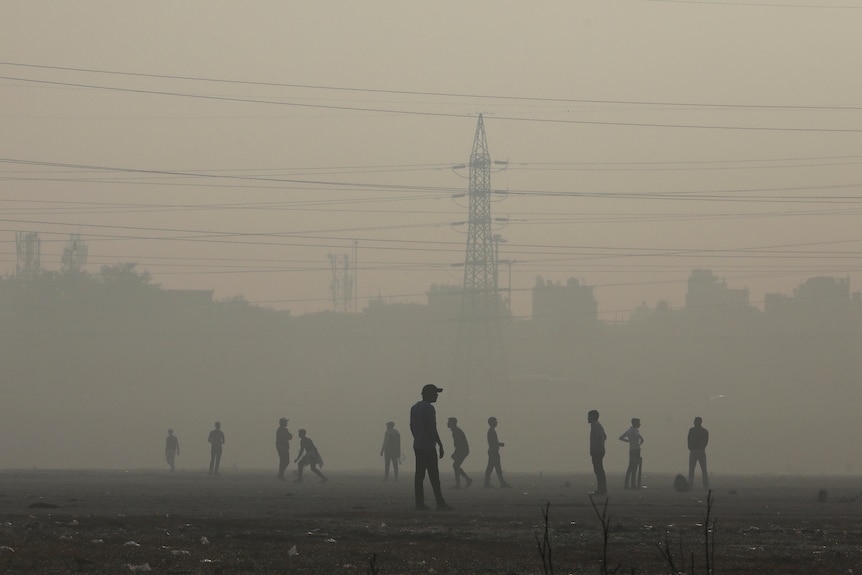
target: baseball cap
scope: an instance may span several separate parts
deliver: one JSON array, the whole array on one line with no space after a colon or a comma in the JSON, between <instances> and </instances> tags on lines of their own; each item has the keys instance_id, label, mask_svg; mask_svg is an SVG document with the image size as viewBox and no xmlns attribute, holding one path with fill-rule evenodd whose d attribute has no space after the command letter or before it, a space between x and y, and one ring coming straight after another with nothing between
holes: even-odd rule
<instances>
[{"instance_id":1,"label":"baseball cap","mask_svg":"<svg viewBox=\"0 0 862 575\"><path fill-rule=\"evenodd\" d=\"M422 388L422 392L423 396L425 394L433 391L439 393L443 392L443 389L433 384L427 384Z\"/></svg>"}]
</instances>

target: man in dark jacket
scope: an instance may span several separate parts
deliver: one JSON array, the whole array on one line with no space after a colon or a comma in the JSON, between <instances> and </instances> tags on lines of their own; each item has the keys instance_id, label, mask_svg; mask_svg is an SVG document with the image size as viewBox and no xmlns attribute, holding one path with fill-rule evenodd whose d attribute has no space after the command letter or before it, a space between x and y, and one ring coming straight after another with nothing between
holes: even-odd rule
<instances>
[{"instance_id":1,"label":"man in dark jacket","mask_svg":"<svg viewBox=\"0 0 862 575\"><path fill-rule=\"evenodd\" d=\"M501 467L500 447L504 447L504 443L500 442L496 430L498 422L495 416L488 419L489 429L487 433L488 451L488 461L485 472L484 488L491 488L490 479L492 471L495 471L501 488L510 488L511 486L504 480Z\"/></svg>"},{"instance_id":2,"label":"man in dark jacket","mask_svg":"<svg viewBox=\"0 0 862 575\"><path fill-rule=\"evenodd\" d=\"M283 480L285 471L288 466L290 461L289 442L293 437L287 428L288 419L282 417L279 421L279 427L276 432L276 447L279 457L278 479Z\"/></svg>"},{"instance_id":3,"label":"man in dark jacket","mask_svg":"<svg viewBox=\"0 0 862 575\"><path fill-rule=\"evenodd\" d=\"M588 413L588 422L590 425L590 454L596 477L597 484L597 488L593 495L607 495L606 478L605 472L603 466L603 459L605 455L605 448L606 434L602 426L599 422L599 412L591 409Z\"/></svg>"},{"instance_id":4,"label":"man in dark jacket","mask_svg":"<svg viewBox=\"0 0 862 575\"><path fill-rule=\"evenodd\" d=\"M702 418L697 416L694 420L694 426L689 429L687 442L690 453L689 462L689 473L688 480L690 488L693 488L693 484L695 468L699 462L702 474L702 482L704 489L709 489L709 483L707 467L707 460L705 450L709 440L709 435L708 430L702 427Z\"/></svg>"},{"instance_id":5,"label":"man in dark jacket","mask_svg":"<svg viewBox=\"0 0 862 575\"><path fill-rule=\"evenodd\" d=\"M385 470L384 481L388 481L389 478L390 466L392 466L394 474L394 480L398 482L398 474L399 462L401 454L401 445L400 432L396 429L393 421L387 422L382 445L380 455L385 457Z\"/></svg>"}]
</instances>

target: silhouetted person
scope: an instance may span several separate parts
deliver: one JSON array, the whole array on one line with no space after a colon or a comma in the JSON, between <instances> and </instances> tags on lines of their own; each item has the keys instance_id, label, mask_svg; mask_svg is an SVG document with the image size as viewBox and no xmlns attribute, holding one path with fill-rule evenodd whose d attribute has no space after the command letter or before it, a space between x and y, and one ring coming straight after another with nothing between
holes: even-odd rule
<instances>
[{"instance_id":1,"label":"silhouetted person","mask_svg":"<svg viewBox=\"0 0 862 575\"><path fill-rule=\"evenodd\" d=\"M447 427L451 430L454 444L454 451L452 455L455 478L455 483L454 488L461 488L461 477L465 478L465 488L469 488L472 483L472 479L464 472L461 466L463 462L469 454L469 445L465 433L457 425L457 418L450 417L447 423Z\"/></svg>"},{"instance_id":2,"label":"silhouetted person","mask_svg":"<svg viewBox=\"0 0 862 575\"><path fill-rule=\"evenodd\" d=\"M386 423L386 429L384 436L380 454L385 458L385 469L384 482L389 480L390 465L392 465L394 480L398 481L398 471L401 452L401 443L400 432L394 428L395 423L391 421Z\"/></svg>"},{"instance_id":3,"label":"silhouetted person","mask_svg":"<svg viewBox=\"0 0 862 575\"><path fill-rule=\"evenodd\" d=\"M488 461L485 472L484 488L491 488L490 479L492 471L495 471L501 488L507 488L511 487L503 478L501 467L500 448L505 445L498 440L496 429L498 422L495 417L488 418L489 429L487 433L488 451Z\"/></svg>"},{"instance_id":4,"label":"silhouetted person","mask_svg":"<svg viewBox=\"0 0 862 575\"><path fill-rule=\"evenodd\" d=\"M588 413L588 422L590 425L590 453L597 483L597 489L592 493L595 495L607 495L606 477L603 465L603 459L605 455L605 445L606 435L602 425L598 421L600 413L596 410L590 410Z\"/></svg>"},{"instance_id":5,"label":"silhouetted person","mask_svg":"<svg viewBox=\"0 0 862 575\"><path fill-rule=\"evenodd\" d=\"M629 461L624 484L624 489L640 489L641 485L641 480L640 469L642 461L641 454L641 446L644 441L639 429L641 424L640 419L636 418L632 418L631 423L631 427L619 437L619 440L629 443Z\"/></svg>"},{"instance_id":6,"label":"silhouetted person","mask_svg":"<svg viewBox=\"0 0 862 575\"><path fill-rule=\"evenodd\" d=\"M410 427L414 440L413 445L416 463L414 481L415 509L420 510L429 510L424 501L424 480L427 472L436 501L437 510L446 510L451 509L446 503L443 497L440 484L438 461L438 455L435 451L435 447L439 447L439 459L443 459L444 451L442 442L437 431L436 420L436 411L433 405L442 389L432 384L427 384L421 389L422 400L413 405L410 412Z\"/></svg>"},{"instance_id":7,"label":"silhouetted person","mask_svg":"<svg viewBox=\"0 0 862 575\"><path fill-rule=\"evenodd\" d=\"M287 428L288 419L283 417L279 419L279 426L276 432L276 437L275 444L279 458L278 479L283 480L285 471L289 464L290 460L290 455L289 442L293 437Z\"/></svg>"},{"instance_id":8,"label":"silhouetted person","mask_svg":"<svg viewBox=\"0 0 862 575\"><path fill-rule=\"evenodd\" d=\"M179 454L179 446L178 439L174 434L173 429L168 429L168 435L165 444L165 454L167 462L170 467L170 471L173 472L175 467L175 456Z\"/></svg>"},{"instance_id":9,"label":"silhouetted person","mask_svg":"<svg viewBox=\"0 0 862 575\"><path fill-rule=\"evenodd\" d=\"M225 438L224 434L221 430L221 426L220 422L215 422L215 427L209 434L208 441L211 445L211 458L209 466L209 475L219 475L219 467L222 454L222 449L225 442Z\"/></svg>"},{"instance_id":10,"label":"silhouetted person","mask_svg":"<svg viewBox=\"0 0 862 575\"><path fill-rule=\"evenodd\" d=\"M300 440L300 450L296 460L298 464L297 477L296 482L303 482L303 471L305 466L310 466L310 470L320 478L321 482L325 482L328 480L322 472L318 468L318 466L323 466L324 462L318 450L311 439L307 437L307 433L305 429L299 429L298 433Z\"/></svg>"},{"instance_id":11,"label":"silhouetted person","mask_svg":"<svg viewBox=\"0 0 862 575\"><path fill-rule=\"evenodd\" d=\"M709 483L707 467L707 460L705 450L709 440L709 435L708 430L702 427L702 418L697 416L694 420L694 426L689 429L687 441L690 453L689 462L689 474L688 479L689 485L693 490L695 467L699 462L702 474L702 482L704 489L709 489Z\"/></svg>"}]
</instances>

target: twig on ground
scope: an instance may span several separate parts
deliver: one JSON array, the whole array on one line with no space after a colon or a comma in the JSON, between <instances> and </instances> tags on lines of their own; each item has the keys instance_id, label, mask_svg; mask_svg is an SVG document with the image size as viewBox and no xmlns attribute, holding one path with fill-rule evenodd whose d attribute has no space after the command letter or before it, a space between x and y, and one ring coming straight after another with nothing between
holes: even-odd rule
<instances>
[{"instance_id":1,"label":"twig on ground","mask_svg":"<svg viewBox=\"0 0 862 575\"><path fill-rule=\"evenodd\" d=\"M607 513L607 509L609 500L606 496L601 513L592 495L590 495L589 498L592 506L602 526L603 544L603 551L600 571L601 575L609 575L607 557L608 559L608 548L610 524L610 518Z\"/></svg>"},{"instance_id":2,"label":"twig on ground","mask_svg":"<svg viewBox=\"0 0 862 575\"><path fill-rule=\"evenodd\" d=\"M536 541L538 550L542 561L543 571L545 575L553 575L554 572L552 560L552 549L549 537L549 511L550 503L548 502L545 507L541 510L544 522L544 532L543 537L540 541L538 534L534 534Z\"/></svg>"},{"instance_id":3,"label":"twig on ground","mask_svg":"<svg viewBox=\"0 0 862 575\"><path fill-rule=\"evenodd\" d=\"M368 558L368 566L366 570L366 575L379 575L381 571L380 570L376 563L377 561L377 554L375 553Z\"/></svg>"}]
</instances>

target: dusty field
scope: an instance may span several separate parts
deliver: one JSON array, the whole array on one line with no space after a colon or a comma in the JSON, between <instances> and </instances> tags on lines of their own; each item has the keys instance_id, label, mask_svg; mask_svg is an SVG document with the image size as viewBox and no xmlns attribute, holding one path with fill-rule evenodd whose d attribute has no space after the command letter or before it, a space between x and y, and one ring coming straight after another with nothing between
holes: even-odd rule
<instances>
[{"instance_id":1,"label":"dusty field","mask_svg":"<svg viewBox=\"0 0 862 575\"><path fill-rule=\"evenodd\" d=\"M115 573L146 572L207 574L230 573L492 573L543 573L535 537L544 530L541 508L550 501L550 529L555 573L600 573L602 552L601 526L587 496L590 476L510 476L514 489L482 489L480 480L468 490L444 490L453 512L416 512L412 510L412 472L402 473L401 482L383 483L378 474L329 471L329 484L280 482L268 473L227 470L218 478L202 472L116 471L35 471L0 471L0 573ZM716 573L862 573L862 482L849 478L715 477ZM669 573L657 547L668 531L678 562L681 547L687 564L694 555L694 573L704 573L702 523L705 510L705 492L681 494L670 490L671 476L650 477L650 487L637 492L611 489L608 509L611 527L608 545L609 569L625 573ZM817 502L818 489L828 489L828 501Z\"/></svg>"}]
</instances>

